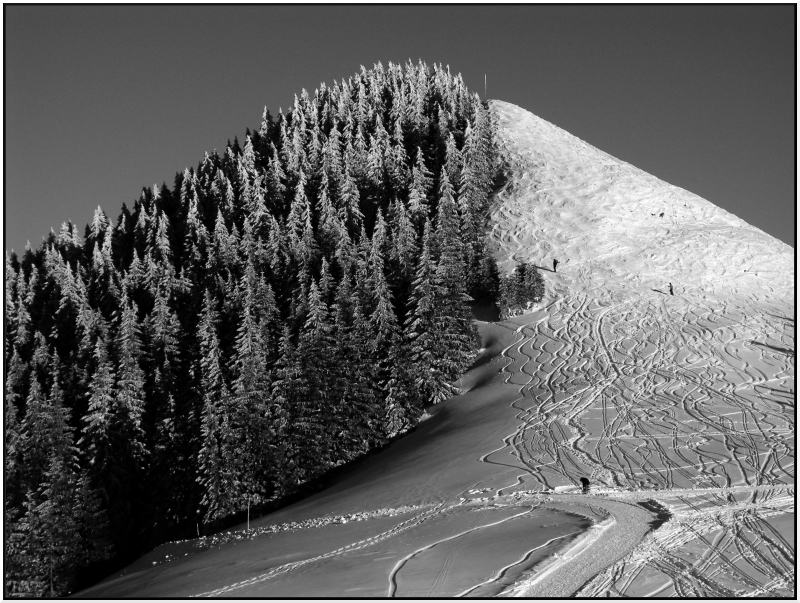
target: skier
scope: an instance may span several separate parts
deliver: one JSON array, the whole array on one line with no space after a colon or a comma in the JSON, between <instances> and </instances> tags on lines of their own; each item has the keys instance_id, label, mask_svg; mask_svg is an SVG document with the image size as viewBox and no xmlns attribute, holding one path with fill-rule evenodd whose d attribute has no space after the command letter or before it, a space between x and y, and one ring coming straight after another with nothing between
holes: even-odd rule
<instances>
[{"instance_id":1,"label":"skier","mask_svg":"<svg viewBox=\"0 0 800 603\"><path fill-rule=\"evenodd\" d=\"M669 285L669 289L670 295L674 295L674 292L672 283L670 281Z\"/></svg>"},{"instance_id":2,"label":"skier","mask_svg":"<svg viewBox=\"0 0 800 603\"><path fill-rule=\"evenodd\" d=\"M580 479L582 486L582 493L584 494L588 494L590 489L590 481L585 477L581 477Z\"/></svg>"},{"instance_id":3,"label":"skier","mask_svg":"<svg viewBox=\"0 0 800 603\"><path fill-rule=\"evenodd\" d=\"M559 263L557 259L554 258L553 261L553 272L556 272L556 270L558 263Z\"/></svg>"}]
</instances>

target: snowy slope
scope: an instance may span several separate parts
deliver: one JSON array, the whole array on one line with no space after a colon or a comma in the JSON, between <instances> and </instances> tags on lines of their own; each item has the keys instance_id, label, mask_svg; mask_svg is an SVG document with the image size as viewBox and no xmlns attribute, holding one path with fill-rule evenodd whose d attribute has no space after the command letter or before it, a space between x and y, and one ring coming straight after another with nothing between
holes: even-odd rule
<instances>
[{"instance_id":1,"label":"snowy slope","mask_svg":"<svg viewBox=\"0 0 800 603\"><path fill-rule=\"evenodd\" d=\"M160 547L118 575L82 594L93 597L210 596L490 596L707 595L791 595L794 589L794 347L793 250L710 203L621 162L514 105L493 100L500 152L509 169L507 185L494 198L491 237L502 268L510 271L518 258L551 268L553 256L560 260L557 274L544 269L547 295L536 311L495 325L481 324L485 359L460 380L465 393L444 403L417 430L347 471L331 488L254 522L248 535L243 526L224 534ZM590 494L580 494L579 478L591 479Z\"/></svg>"},{"instance_id":2,"label":"snowy slope","mask_svg":"<svg viewBox=\"0 0 800 603\"><path fill-rule=\"evenodd\" d=\"M794 249L697 196L666 183L600 151L519 107L495 100L499 145L510 174L507 186L496 196L492 218L492 239L506 272L516 260L527 260L549 269L554 256L561 262L556 273L546 271L545 319L523 326L517 346L508 350L529 360L521 395L528 412L504 451L517 458L525 472L519 479L528 488L558 488L588 476L606 501L650 501L671 518L626 556L582 587L580 595L679 596L791 595L794 589L794 391ZM572 594L584 583L573 577L594 575L597 557L618 549L607 535L598 537L592 547L533 575L512 592L532 596ZM623 509L613 514L618 527L634 528L638 521ZM675 286L675 296L668 295L668 282Z\"/></svg>"},{"instance_id":3,"label":"snowy slope","mask_svg":"<svg viewBox=\"0 0 800 603\"><path fill-rule=\"evenodd\" d=\"M671 281L678 291L694 296L735 295L743 299L761 299L767 295L789 301L794 293L793 249L696 195L662 181L595 148L554 125L510 103L493 101L503 158L514 176L496 200L491 237L497 242L498 255L510 270L514 260L526 260L551 268L553 256L562 262L558 277L550 279L551 289L572 293L591 290L593 295L608 293L616 298L651 288L664 289Z\"/></svg>"}]
</instances>

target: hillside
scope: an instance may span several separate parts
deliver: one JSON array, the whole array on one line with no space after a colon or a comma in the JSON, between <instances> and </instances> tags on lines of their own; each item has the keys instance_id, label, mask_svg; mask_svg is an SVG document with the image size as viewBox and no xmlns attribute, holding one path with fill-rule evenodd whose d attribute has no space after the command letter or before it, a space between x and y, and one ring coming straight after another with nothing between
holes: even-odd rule
<instances>
[{"instance_id":1,"label":"hillside","mask_svg":"<svg viewBox=\"0 0 800 603\"><path fill-rule=\"evenodd\" d=\"M550 268L553 256L559 259L562 270L548 278L548 289L561 295L590 292L595 296L619 299L648 294L653 289L665 290L670 281L680 293L693 299L734 298L745 304L774 300L779 305L792 300L794 283L794 249L692 193L669 184L599 150L554 125L511 103L492 101L499 125L500 146L513 178L498 196L492 219L492 237L497 243L496 258L510 271L514 260L526 260Z\"/></svg>"},{"instance_id":2,"label":"hillside","mask_svg":"<svg viewBox=\"0 0 800 603\"><path fill-rule=\"evenodd\" d=\"M583 587L579 594L724 596L790 594L794 546L789 527L794 524L794 250L708 202L611 157L519 107L495 101L501 149L513 178L497 196L492 218L496 254L509 269L513 259L530 261L547 267L553 256L561 261L556 273L548 273L547 319L523 329L519 348L536 367L527 386L536 420L521 426L515 439L528 443L519 457L527 473L523 481L534 489L572 483L584 474L611 498L622 500L650 498L667 508L672 518L626 558ZM532 586L527 594L552 594L540 586ZM676 295L667 294L670 281Z\"/></svg>"},{"instance_id":3,"label":"hillside","mask_svg":"<svg viewBox=\"0 0 800 603\"><path fill-rule=\"evenodd\" d=\"M459 382L464 393L441 404L416 430L350 469L329 489L256 521L249 536L242 527L213 538L163 545L119 575L82 594L94 597L218 595L225 596L489 596L501 593L528 596L791 596L794 591L794 351L793 250L699 197L665 183L598 150L517 106L493 101L499 151L508 171L508 181L493 199L491 236L496 256L506 272L518 258L542 265L547 287L545 300L533 312L498 324L480 324L484 347L480 362ZM589 494L580 493L580 478L590 479ZM553 257L560 260L557 273L549 271Z\"/></svg>"},{"instance_id":4,"label":"hillside","mask_svg":"<svg viewBox=\"0 0 800 603\"><path fill-rule=\"evenodd\" d=\"M69 222L20 254L5 254L5 423L6 595L29 597L64 595L124 566L165 541L210 533L308 493L311 484L417 426L426 408L453 395L452 383L470 366L480 339L472 319L471 298L493 302L498 288L497 265L486 249L488 205L497 172L488 104L469 91L460 75L422 62L381 65L297 95L289 112L263 110L260 127L175 175L174 184L143 189L132 204L109 216L100 206L84 230Z\"/></svg>"}]
</instances>

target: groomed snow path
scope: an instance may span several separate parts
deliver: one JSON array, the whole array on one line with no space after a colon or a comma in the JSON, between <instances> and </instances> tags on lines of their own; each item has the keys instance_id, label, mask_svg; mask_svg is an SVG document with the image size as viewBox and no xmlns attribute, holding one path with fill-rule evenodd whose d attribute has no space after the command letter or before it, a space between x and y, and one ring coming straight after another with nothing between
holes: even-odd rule
<instances>
[{"instance_id":1,"label":"groomed snow path","mask_svg":"<svg viewBox=\"0 0 800 603\"><path fill-rule=\"evenodd\" d=\"M504 272L510 272L518 259L542 266L548 291L538 312L514 319L520 326L517 343L505 352L511 361L509 380L520 385L518 428L484 461L513 464L520 468L518 483L502 493L554 491L550 500L583 500L605 510L609 518L562 555L538 566L505 594L528 596L794 596L794 448L795 444L794 249L699 197L664 182L593 147L533 114L509 103L492 101L500 150L509 178L494 200L491 222L494 251ZM647 526L620 502L655 511L658 519ZM592 493L582 499L571 493L582 476L591 479ZM598 554L616 562L598 573ZM556 274L551 270L553 257L560 261Z\"/></svg>"}]
</instances>

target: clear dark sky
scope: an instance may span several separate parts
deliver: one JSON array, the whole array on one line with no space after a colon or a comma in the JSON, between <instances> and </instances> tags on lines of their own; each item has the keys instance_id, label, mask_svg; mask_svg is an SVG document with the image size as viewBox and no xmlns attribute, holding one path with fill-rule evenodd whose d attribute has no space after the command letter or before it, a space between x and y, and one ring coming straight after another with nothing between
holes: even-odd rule
<instances>
[{"instance_id":1,"label":"clear dark sky","mask_svg":"<svg viewBox=\"0 0 800 603\"><path fill-rule=\"evenodd\" d=\"M134 201L142 187L164 182L171 186L175 172L198 162L205 150L220 149L248 126L257 128L264 104L274 112L290 105L294 92L355 73L361 64L418 59L447 63L481 94L484 73L488 74L488 97L513 102L560 126L592 144L671 183L690 190L794 246L795 202L795 6L415 6L335 7L303 6L127 6L5 6L5 248L20 250L28 239L36 246L49 229L69 218L83 227L98 203L115 218L122 203Z\"/></svg>"}]
</instances>

